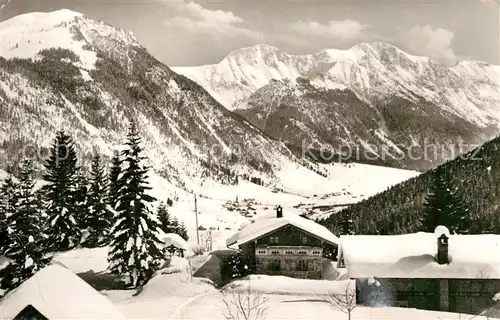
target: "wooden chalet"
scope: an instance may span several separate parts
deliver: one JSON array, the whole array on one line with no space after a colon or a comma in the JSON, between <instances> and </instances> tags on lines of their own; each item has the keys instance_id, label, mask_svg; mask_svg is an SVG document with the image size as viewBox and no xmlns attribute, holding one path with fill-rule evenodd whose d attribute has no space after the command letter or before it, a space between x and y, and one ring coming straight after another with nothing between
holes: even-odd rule
<instances>
[{"instance_id":1,"label":"wooden chalet","mask_svg":"<svg viewBox=\"0 0 500 320\"><path fill-rule=\"evenodd\" d=\"M226 242L228 247L240 250L247 262L251 273L274 275L281 275L298 278L321 279L323 263L337 258L338 238L327 229L311 220L292 214L283 215L283 209L278 206L275 216L259 219L243 228Z\"/></svg>"},{"instance_id":2,"label":"wooden chalet","mask_svg":"<svg viewBox=\"0 0 500 320\"><path fill-rule=\"evenodd\" d=\"M500 235L450 235L447 228L439 225L434 234L425 233L385 236L365 236L361 235L341 236L338 267L345 267L350 278L356 280L357 303L372 306L393 306L462 313L477 314L486 310L494 305L493 297L500 291Z\"/></svg>"}]
</instances>

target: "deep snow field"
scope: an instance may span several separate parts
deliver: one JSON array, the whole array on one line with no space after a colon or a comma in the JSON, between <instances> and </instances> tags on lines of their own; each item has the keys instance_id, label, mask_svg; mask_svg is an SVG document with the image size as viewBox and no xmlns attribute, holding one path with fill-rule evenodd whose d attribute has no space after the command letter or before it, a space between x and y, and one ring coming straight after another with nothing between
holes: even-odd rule
<instances>
[{"instance_id":1,"label":"deep snow field","mask_svg":"<svg viewBox=\"0 0 500 320\"><path fill-rule=\"evenodd\" d=\"M227 285L223 293L215 289L209 280L190 277L190 270L195 270L203 259L196 258L189 268L188 259L174 257L169 267L162 270L143 288L137 292L130 290L116 290L100 291L129 319L218 319L223 319L223 299L231 299L235 291L246 292L249 286L253 292L260 292L267 301L268 310L266 319L309 319L313 320L328 319L347 319L346 315L331 308L324 300L329 292L343 293L350 280L335 281L294 279L280 276L253 275L242 280L237 280ZM394 319L451 320L466 319L487 320L483 317L475 317L450 313L427 311L412 309L385 307L376 308L358 307L353 311L353 320L382 319ZM78 249L57 255L54 260L64 265L76 274L93 270L96 274L106 269L106 247L97 249Z\"/></svg>"}]
</instances>

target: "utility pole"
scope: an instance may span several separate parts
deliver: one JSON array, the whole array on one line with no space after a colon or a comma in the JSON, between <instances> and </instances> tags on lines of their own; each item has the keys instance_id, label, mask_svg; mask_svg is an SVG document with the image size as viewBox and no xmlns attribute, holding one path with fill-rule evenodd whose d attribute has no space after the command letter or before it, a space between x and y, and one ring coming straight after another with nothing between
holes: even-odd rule
<instances>
[{"instance_id":1,"label":"utility pole","mask_svg":"<svg viewBox=\"0 0 500 320\"><path fill-rule=\"evenodd\" d=\"M197 242L198 246L200 244L199 235L198 219L197 202L197 195L196 193L194 194L195 200L194 198L195 212L196 230Z\"/></svg>"}]
</instances>

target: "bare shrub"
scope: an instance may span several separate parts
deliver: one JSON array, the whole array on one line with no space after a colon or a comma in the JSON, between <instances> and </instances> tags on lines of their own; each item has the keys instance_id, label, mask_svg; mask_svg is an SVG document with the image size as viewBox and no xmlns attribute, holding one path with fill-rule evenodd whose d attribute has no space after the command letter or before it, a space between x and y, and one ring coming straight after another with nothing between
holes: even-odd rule
<instances>
[{"instance_id":1,"label":"bare shrub","mask_svg":"<svg viewBox=\"0 0 500 320\"><path fill-rule=\"evenodd\" d=\"M268 306L268 299L261 294L263 293L252 291L249 286L248 289L244 291L236 291L230 294L224 294L222 310L225 320L263 320L267 316Z\"/></svg>"},{"instance_id":2,"label":"bare shrub","mask_svg":"<svg viewBox=\"0 0 500 320\"><path fill-rule=\"evenodd\" d=\"M330 291L326 301L332 308L338 311L345 313L347 316L348 320L351 320L351 315L353 310L357 307L356 302L356 294L355 285L350 281L342 293L337 293Z\"/></svg>"}]
</instances>

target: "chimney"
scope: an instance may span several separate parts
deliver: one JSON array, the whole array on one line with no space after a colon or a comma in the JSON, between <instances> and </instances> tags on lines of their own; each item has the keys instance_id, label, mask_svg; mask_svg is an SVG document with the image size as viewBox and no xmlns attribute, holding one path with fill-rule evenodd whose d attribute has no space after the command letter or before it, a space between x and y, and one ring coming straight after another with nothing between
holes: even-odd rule
<instances>
[{"instance_id":1,"label":"chimney","mask_svg":"<svg viewBox=\"0 0 500 320\"><path fill-rule=\"evenodd\" d=\"M443 264L448 264L449 262L449 255L448 246L449 232L447 228L443 226L439 226L435 229L434 233L437 239L437 262L442 265Z\"/></svg>"},{"instance_id":2,"label":"chimney","mask_svg":"<svg viewBox=\"0 0 500 320\"><path fill-rule=\"evenodd\" d=\"M282 218L283 216L283 208L279 205L276 210L276 217L278 218Z\"/></svg>"}]
</instances>

